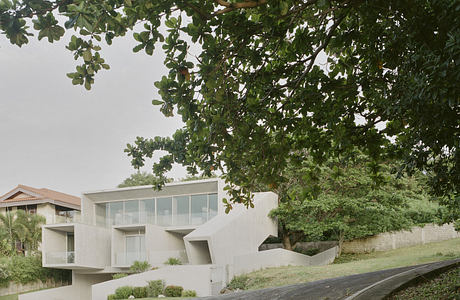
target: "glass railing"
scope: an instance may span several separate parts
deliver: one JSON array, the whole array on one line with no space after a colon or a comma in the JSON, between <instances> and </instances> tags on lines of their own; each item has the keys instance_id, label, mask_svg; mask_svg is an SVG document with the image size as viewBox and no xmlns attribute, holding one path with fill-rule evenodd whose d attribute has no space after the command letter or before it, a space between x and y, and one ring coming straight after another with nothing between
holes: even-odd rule
<instances>
[{"instance_id":1,"label":"glass railing","mask_svg":"<svg viewBox=\"0 0 460 300\"><path fill-rule=\"evenodd\" d=\"M130 266L136 261L145 261L147 260L145 252L120 252L116 254L116 260L115 262L116 266Z\"/></svg>"},{"instance_id":2,"label":"glass railing","mask_svg":"<svg viewBox=\"0 0 460 300\"><path fill-rule=\"evenodd\" d=\"M67 215L54 215L54 224L69 223L77 223L81 222L81 213L78 211L76 211L71 214Z\"/></svg>"},{"instance_id":3,"label":"glass railing","mask_svg":"<svg viewBox=\"0 0 460 300\"><path fill-rule=\"evenodd\" d=\"M71 251L66 251L68 252L46 252L45 256L45 260L46 264L58 264L56 265L63 264L70 264L75 262L75 252Z\"/></svg>"}]
</instances>

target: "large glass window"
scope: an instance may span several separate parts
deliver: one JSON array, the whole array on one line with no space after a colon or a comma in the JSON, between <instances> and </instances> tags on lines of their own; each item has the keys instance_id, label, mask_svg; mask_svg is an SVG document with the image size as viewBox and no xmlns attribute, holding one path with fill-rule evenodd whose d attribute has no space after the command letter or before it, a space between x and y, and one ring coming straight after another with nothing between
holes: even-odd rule
<instances>
[{"instance_id":1,"label":"large glass window","mask_svg":"<svg viewBox=\"0 0 460 300\"><path fill-rule=\"evenodd\" d=\"M108 205L110 205L109 209L110 213L110 217L109 224L114 225L119 225L123 224L123 202L119 201L121 202L112 202Z\"/></svg>"},{"instance_id":2,"label":"large glass window","mask_svg":"<svg viewBox=\"0 0 460 300\"><path fill-rule=\"evenodd\" d=\"M166 197L164 198L157 198L157 224L165 226L173 224L172 223L172 197Z\"/></svg>"},{"instance_id":3,"label":"large glass window","mask_svg":"<svg viewBox=\"0 0 460 300\"><path fill-rule=\"evenodd\" d=\"M124 224L139 224L139 201L135 200L130 200L132 201L125 201L124 204Z\"/></svg>"},{"instance_id":4,"label":"large glass window","mask_svg":"<svg viewBox=\"0 0 460 300\"><path fill-rule=\"evenodd\" d=\"M107 225L106 220L107 207L106 203L99 203L101 204L96 204L95 208L96 210L96 222L97 226L105 226Z\"/></svg>"},{"instance_id":5,"label":"large glass window","mask_svg":"<svg viewBox=\"0 0 460 300\"><path fill-rule=\"evenodd\" d=\"M174 206L174 224L177 225L185 225L189 224L189 211L190 213L189 205L190 207L189 200L190 196L178 196L173 198Z\"/></svg>"},{"instance_id":6,"label":"large glass window","mask_svg":"<svg viewBox=\"0 0 460 300\"><path fill-rule=\"evenodd\" d=\"M207 195L205 194L203 195L192 195L191 198L191 224L201 224L206 222L207 220Z\"/></svg>"},{"instance_id":7,"label":"large glass window","mask_svg":"<svg viewBox=\"0 0 460 300\"><path fill-rule=\"evenodd\" d=\"M148 224L155 224L155 199L149 199L145 200L140 200L140 223L143 224L147 223Z\"/></svg>"},{"instance_id":8,"label":"large glass window","mask_svg":"<svg viewBox=\"0 0 460 300\"><path fill-rule=\"evenodd\" d=\"M126 250L124 259L125 261L121 264L128 265L132 265L134 261L141 261L145 260L145 236L143 235L134 235L132 236L126 236L126 243L125 248Z\"/></svg>"},{"instance_id":9,"label":"large glass window","mask_svg":"<svg viewBox=\"0 0 460 300\"><path fill-rule=\"evenodd\" d=\"M210 219L216 216L217 215L218 207L218 199L217 194L210 194L208 195L209 201L209 214L208 219Z\"/></svg>"}]
</instances>

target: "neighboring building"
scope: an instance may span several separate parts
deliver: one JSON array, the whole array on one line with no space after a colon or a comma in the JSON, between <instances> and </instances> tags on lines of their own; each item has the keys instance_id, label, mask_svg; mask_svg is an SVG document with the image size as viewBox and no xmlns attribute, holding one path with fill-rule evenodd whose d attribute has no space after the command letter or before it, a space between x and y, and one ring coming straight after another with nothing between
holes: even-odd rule
<instances>
[{"instance_id":1,"label":"neighboring building","mask_svg":"<svg viewBox=\"0 0 460 300\"><path fill-rule=\"evenodd\" d=\"M141 274L146 280L136 280L135 285L139 286L146 285L146 281L155 279L159 276L171 284L182 284L184 288L197 290L199 296L215 294L224 286L235 257L259 252L258 248L268 236L277 236L277 223L267 216L270 210L277 207L277 195L273 193L254 193L255 209L247 208L242 205L235 205L229 214L226 214L222 199L228 197L224 189L224 184L219 178L185 182L169 183L160 191L155 191L151 186L131 187L83 193L81 205L82 216L80 220L73 223L49 224L43 227L42 250L43 266L73 270L73 284L69 286L21 295L19 299L105 300L112 286L105 286L99 292L97 283L105 285L113 273L126 272L135 260L148 262L159 269ZM184 266L166 267L163 263L170 257L178 258L183 262ZM205 285L200 289L199 284Z\"/></svg>"},{"instance_id":2,"label":"neighboring building","mask_svg":"<svg viewBox=\"0 0 460 300\"><path fill-rule=\"evenodd\" d=\"M18 185L17 187L0 197L0 213L4 214L8 211L13 213L17 210L23 210L29 213L43 215L46 219L46 224L73 222L79 220L80 216L80 198L67 194L44 188L39 189L23 185Z\"/></svg>"}]
</instances>

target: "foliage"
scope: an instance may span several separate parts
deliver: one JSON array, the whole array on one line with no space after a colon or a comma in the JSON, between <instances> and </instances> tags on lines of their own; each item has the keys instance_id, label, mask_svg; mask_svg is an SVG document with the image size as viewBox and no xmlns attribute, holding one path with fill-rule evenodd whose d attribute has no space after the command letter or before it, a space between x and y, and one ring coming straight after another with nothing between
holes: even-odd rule
<instances>
[{"instance_id":1,"label":"foliage","mask_svg":"<svg viewBox=\"0 0 460 300\"><path fill-rule=\"evenodd\" d=\"M165 65L170 71L155 84L162 99L153 101L167 117L178 111L186 125L169 138L157 137L153 139L139 138L125 150L132 158L133 167L139 168L158 151L168 152L152 167L157 179L154 185L159 189L166 181L165 172L169 171L174 163L182 164L194 175L200 170L206 175L219 170L225 175L232 201L251 205L249 192L259 183L273 188L289 179L285 177L286 164L294 159L312 157L319 163L339 153L344 154L356 147L364 150L374 161L387 156L402 157L406 161L402 168L411 171L417 168L432 174L431 185L436 193L458 198L460 179L460 134L458 120L460 112L460 67L460 2L455 0L409 1L385 0L364 1L312 0L254 1L143 1L93 1L51 2L46 0L26 1L3 0L0 5L0 28L13 45L25 45L33 31L38 32L38 39L46 38L51 42L59 39L66 29L74 33L67 48L81 64L68 76L74 84L90 89L98 72L109 67L101 56L102 38L110 46L114 38L126 35L130 29L137 44L132 51L152 55L159 43L166 54ZM58 13L68 18L63 27L55 18ZM458 212L446 216L450 222L459 217ZM323 65L318 60L324 53L327 57ZM33 20L33 29L29 28L28 18ZM193 49L201 49L200 53L193 53ZM455 212L456 206L448 206Z\"/></svg>"},{"instance_id":2,"label":"foliage","mask_svg":"<svg viewBox=\"0 0 460 300\"><path fill-rule=\"evenodd\" d=\"M184 182L189 181L200 180L212 178L216 178L218 177L215 173L211 173L209 176L205 175L198 175L200 176L194 175L188 175L184 178L182 178L178 181Z\"/></svg>"},{"instance_id":3,"label":"foliage","mask_svg":"<svg viewBox=\"0 0 460 300\"><path fill-rule=\"evenodd\" d=\"M112 275L112 279L118 279L123 278L129 275L126 273L117 273Z\"/></svg>"},{"instance_id":4,"label":"foliage","mask_svg":"<svg viewBox=\"0 0 460 300\"><path fill-rule=\"evenodd\" d=\"M0 238L2 238L2 243L0 243L0 250L2 254L8 256L14 254L15 250L15 242L21 242L26 247L24 248L32 253L38 251L38 246L41 241L41 225L45 224L46 220L43 216L35 214L29 214L22 210L18 210L14 213L8 212L4 214L0 214Z\"/></svg>"},{"instance_id":5,"label":"foliage","mask_svg":"<svg viewBox=\"0 0 460 300\"><path fill-rule=\"evenodd\" d=\"M35 282L38 280L45 282L50 279L54 280L56 282L71 282L71 271L67 270L46 268L42 268L42 260L40 255L30 256L15 255L11 257L3 257L0 261L0 285L6 285L10 282L14 282L24 284Z\"/></svg>"},{"instance_id":6,"label":"foliage","mask_svg":"<svg viewBox=\"0 0 460 300\"><path fill-rule=\"evenodd\" d=\"M136 298L146 298L147 296L147 287L134 287L133 290L133 296Z\"/></svg>"},{"instance_id":7,"label":"foliage","mask_svg":"<svg viewBox=\"0 0 460 300\"><path fill-rule=\"evenodd\" d=\"M460 268L456 267L444 272L433 278L425 276L421 276L417 282L416 285L408 287L391 294L387 299L390 300L400 300L409 299L413 300L436 299L460 299Z\"/></svg>"},{"instance_id":8,"label":"foliage","mask_svg":"<svg viewBox=\"0 0 460 300\"><path fill-rule=\"evenodd\" d=\"M295 246L297 247L294 247L293 251L306 255L311 256L318 254L320 251L320 249L316 248L305 249L301 247Z\"/></svg>"},{"instance_id":9,"label":"foliage","mask_svg":"<svg viewBox=\"0 0 460 300\"><path fill-rule=\"evenodd\" d=\"M130 267L130 272L136 273L140 273L148 271L151 267L151 265L146 261L134 261L134 262Z\"/></svg>"},{"instance_id":10,"label":"foliage","mask_svg":"<svg viewBox=\"0 0 460 300\"><path fill-rule=\"evenodd\" d=\"M167 297L181 297L183 289L184 288L180 286L170 285L168 286L166 286L164 290L164 295Z\"/></svg>"},{"instance_id":11,"label":"foliage","mask_svg":"<svg viewBox=\"0 0 460 300\"><path fill-rule=\"evenodd\" d=\"M108 294L107 300L116 300L117 299L115 295L116 294L110 294L109 296Z\"/></svg>"},{"instance_id":12,"label":"foliage","mask_svg":"<svg viewBox=\"0 0 460 300\"><path fill-rule=\"evenodd\" d=\"M152 281L148 281L147 292L147 296L150 297L158 297L158 295L162 294L165 286L165 284L163 280L154 280Z\"/></svg>"},{"instance_id":13,"label":"foliage","mask_svg":"<svg viewBox=\"0 0 460 300\"><path fill-rule=\"evenodd\" d=\"M414 208L420 207L419 203L427 204L431 198L424 190L426 177L421 174L417 174L411 177L397 178L390 172L398 165L393 162L382 163L377 165L367 156L356 150L350 157L334 158L328 160L320 167L311 160L293 162L288 166L287 171L290 181L279 187L280 204L278 208L272 211L270 215L277 218L283 235L288 236L287 249L299 239L315 240L330 239L339 240L339 248L343 241L374 235L383 232L407 229L416 224L435 222L437 209L429 206L425 211L414 212Z\"/></svg>"},{"instance_id":14,"label":"foliage","mask_svg":"<svg viewBox=\"0 0 460 300\"><path fill-rule=\"evenodd\" d=\"M164 264L169 265L181 265L182 263L180 259L179 258L169 257L164 263Z\"/></svg>"},{"instance_id":15,"label":"foliage","mask_svg":"<svg viewBox=\"0 0 460 300\"><path fill-rule=\"evenodd\" d=\"M152 174L145 172L138 172L133 174L129 177L125 179L122 183L118 185L118 188L136 186L153 185L158 179Z\"/></svg>"},{"instance_id":16,"label":"foliage","mask_svg":"<svg viewBox=\"0 0 460 300\"><path fill-rule=\"evenodd\" d=\"M183 290L181 296L182 297L196 297L197 295L196 291L194 290Z\"/></svg>"},{"instance_id":17,"label":"foliage","mask_svg":"<svg viewBox=\"0 0 460 300\"><path fill-rule=\"evenodd\" d=\"M129 297L129 296L133 295L133 287L129 286L124 286L117 288L115 291L115 299L128 299Z\"/></svg>"},{"instance_id":18,"label":"foliage","mask_svg":"<svg viewBox=\"0 0 460 300\"><path fill-rule=\"evenodd\" d=\"M230 282L227 286L228 289L232 290L236 290L238 289L243 290L247 289L249 278L247 275L243 274L244 275L234 276Z\"/></svg>"}]
</instances>

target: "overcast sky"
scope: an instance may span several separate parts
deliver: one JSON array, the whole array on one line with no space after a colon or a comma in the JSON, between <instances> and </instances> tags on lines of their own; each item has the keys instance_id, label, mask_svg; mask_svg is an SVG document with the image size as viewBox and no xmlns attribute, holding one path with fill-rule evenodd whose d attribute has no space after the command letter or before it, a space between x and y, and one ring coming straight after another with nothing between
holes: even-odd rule
<instances>
[{"instance_id":1,"label":"overcast sky","mask_svg":"<svg viewBox=\"0 0 460 300\"><path fill-rule=\"evenodd\" d=\"M76 64L70 51L65 48L67 38L57 43L51 44L44 39L39 42L32 36L30 43L20 48L11 44L0 34L0 195L9 191L19 184L23 184L38 188L48 188L79 196L83 191L114 188L134 171L130 164L130 160L123 151L127 143L134 141L136 136L152 137L157 135L168 136L182 125L179 117L166 118L159 111L159 107L151 106L151 100L158 97L153 83L167 73L163 63L163 55L159 51L151 57L142 52L135 54L131 50L135 44L130 33L126 38L115 40L112 46L104 49L102 54L111 67L109 71L102 71L97 74L96 81L91 91L87 91L81 86L73 86L65 74L74 70ZM169 175L177 179L186 176L184 169L176 168Z\"/></svg>"}]
</instances>

